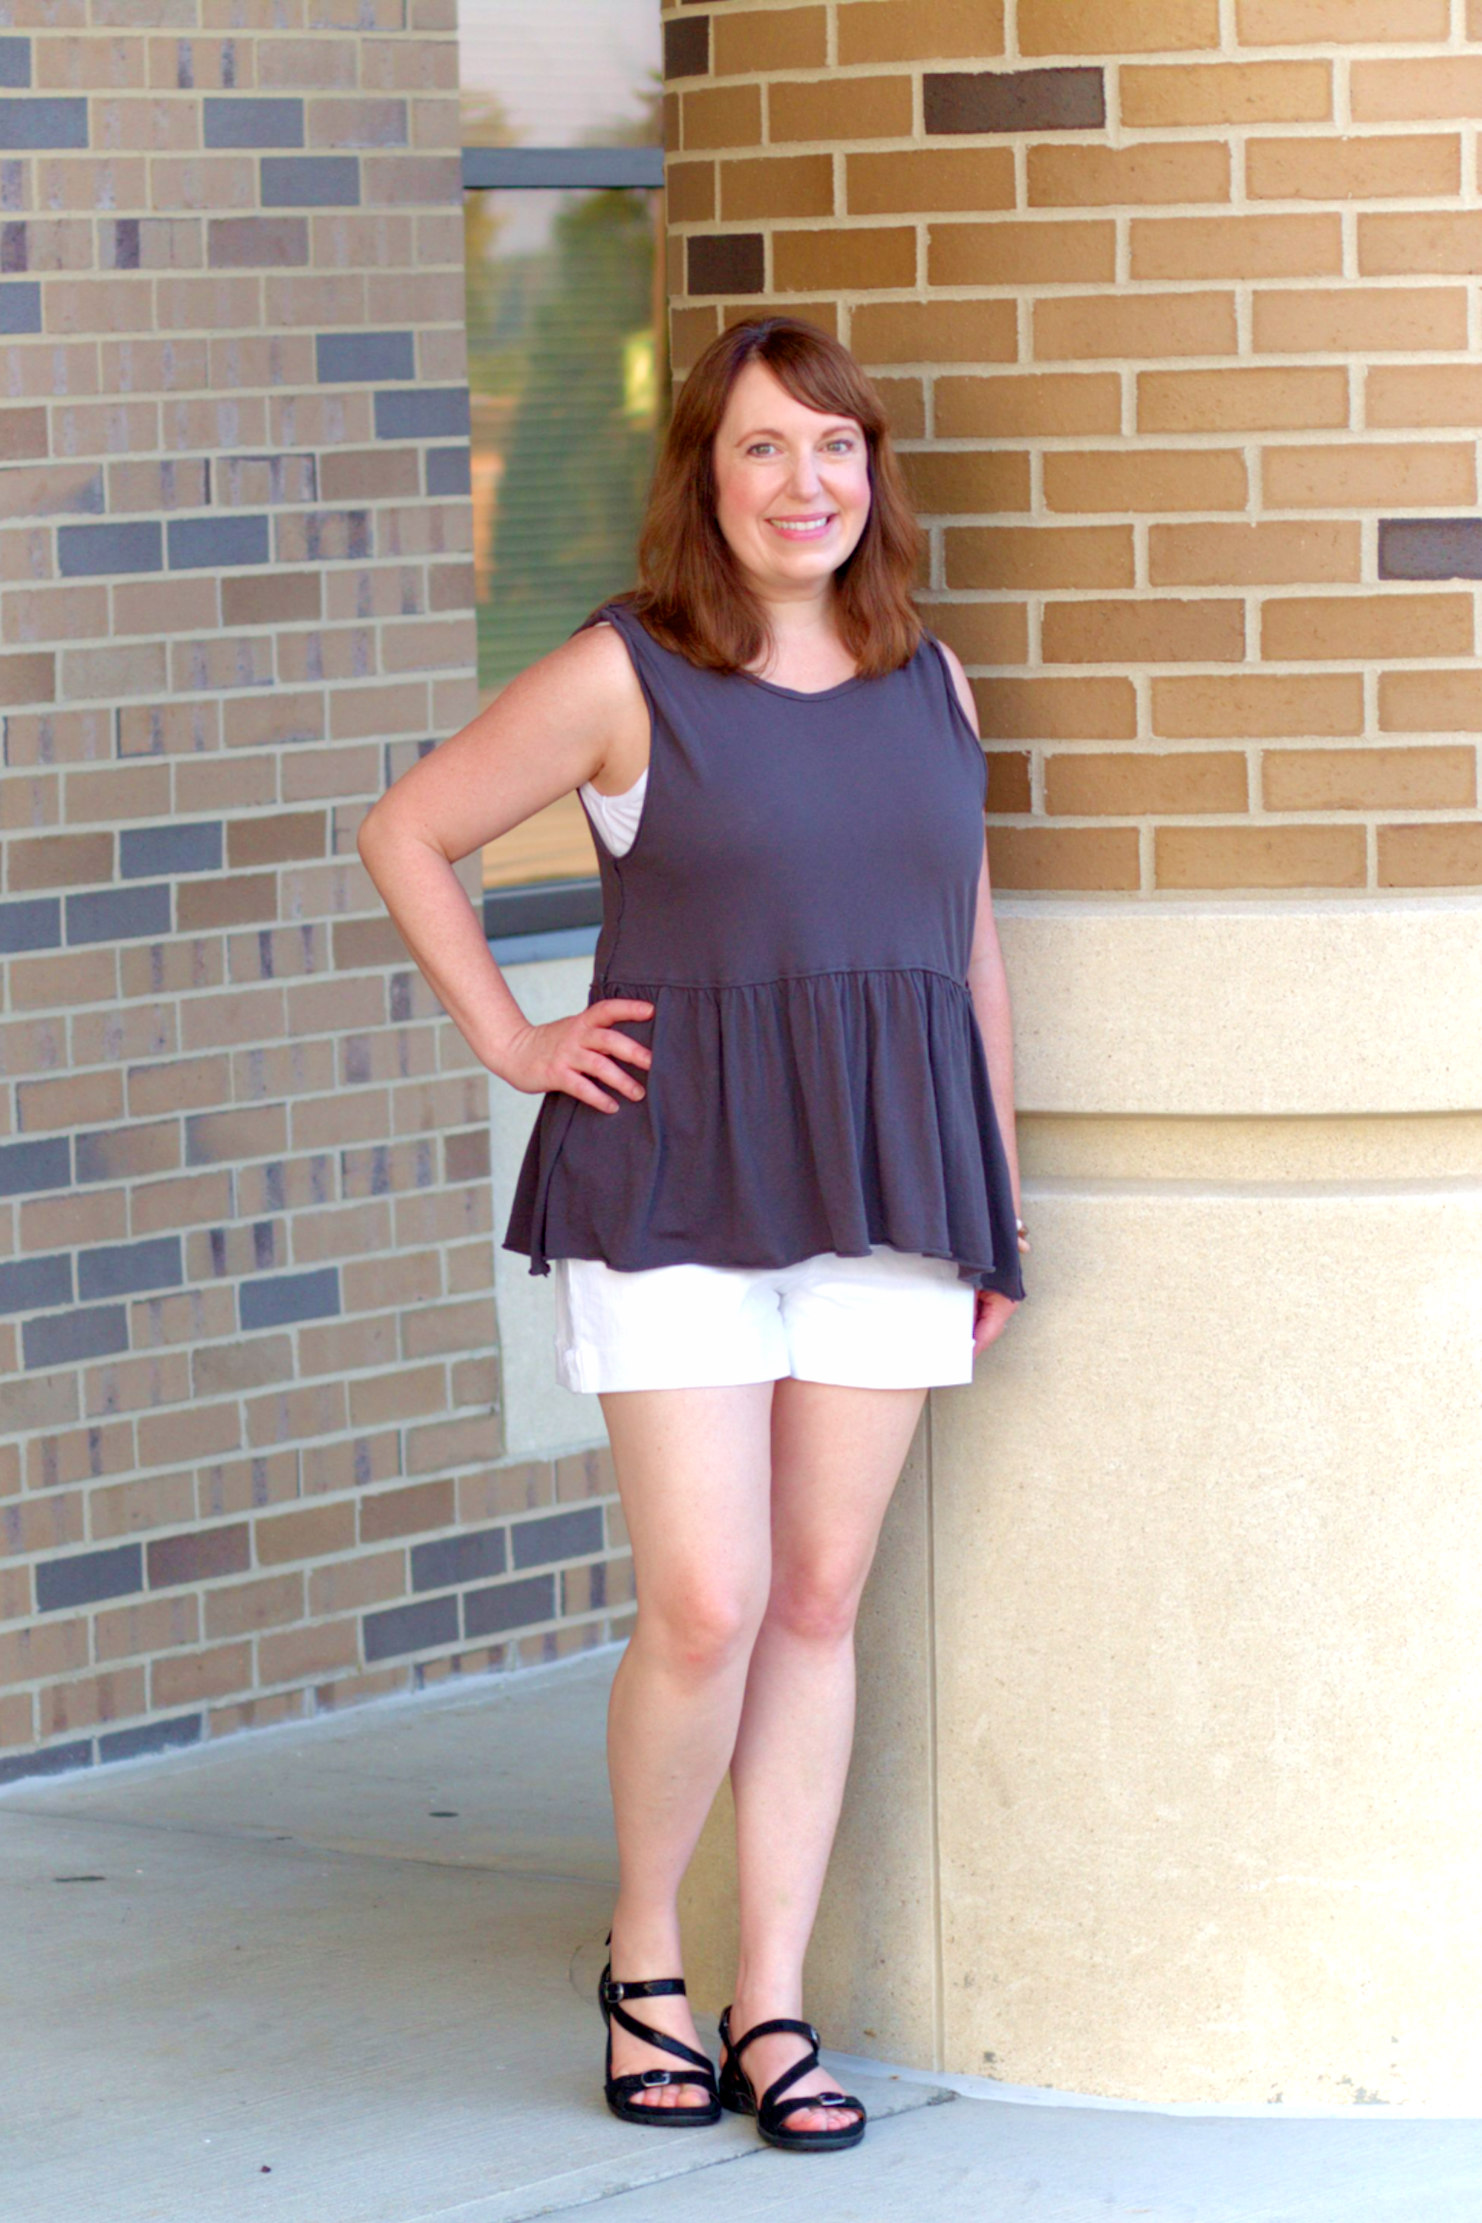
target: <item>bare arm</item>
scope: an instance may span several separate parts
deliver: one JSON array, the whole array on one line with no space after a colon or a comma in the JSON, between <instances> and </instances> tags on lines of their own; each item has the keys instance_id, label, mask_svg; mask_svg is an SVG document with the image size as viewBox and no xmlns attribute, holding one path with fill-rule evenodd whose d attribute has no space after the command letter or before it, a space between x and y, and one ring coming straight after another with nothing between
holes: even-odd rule
<instances>
[{"instance_id":1,"label":"bare arm","mask_svg":"<svg viewBox=\"0 0 1482 2223\"><path fill-rule=\"evenodd\" d=\"M633 750L635 725L646 735L649 715L627 651L613 628L602 625L580 633L514 679L487 710L409 769L375 804L358 830L357 845L362 861L433 992L484 1065L523 1091L562 1089L601 1109L618 1107L596 1084L599 1078L632 1099L643 1096L642 1085L614 1059L646 1067L650 1052L612 1022L650 1017L652 1005L632 999L605 999L566 1019L535 1028L526 1018L488 947L481 922L451 867L598 773L610 754Z\"/></svg>"}]
</instances>

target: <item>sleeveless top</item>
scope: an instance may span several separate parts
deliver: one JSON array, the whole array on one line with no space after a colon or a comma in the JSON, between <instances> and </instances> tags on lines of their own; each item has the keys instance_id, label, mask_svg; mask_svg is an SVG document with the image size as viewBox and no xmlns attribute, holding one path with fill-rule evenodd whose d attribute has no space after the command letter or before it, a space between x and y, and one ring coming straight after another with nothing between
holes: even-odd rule
<instances>
[{"instance_id":1,"label":"sleeveless top","mask_svg":"<svg viewBox=\"0 0 1482 2223\"><path fill-rule=\"evenodd\" d=\"M956 1262L960 1279L1023 1297L1012 1188L967 974L983 849L987 759L956 697L946 659L930 633L897 671L808 693L742 674L705 670L658 644L624 602L609 602L584 622L611 619L627 645L651 714L651 752L641 818L631 849L618 857L596 843L604 907L587 1002L620 995L652 1002L653 1016L616 1025L653 1049L643 1097L605 1113L560 1090L545 1094L518 1175L503 1247L529 1255L532 1273L547 1273L551 1257L590 1258L633 1271L680 1262L774 1268L825 1252L863 1257L875 1243Z\"/></svg>"}]
</instances>

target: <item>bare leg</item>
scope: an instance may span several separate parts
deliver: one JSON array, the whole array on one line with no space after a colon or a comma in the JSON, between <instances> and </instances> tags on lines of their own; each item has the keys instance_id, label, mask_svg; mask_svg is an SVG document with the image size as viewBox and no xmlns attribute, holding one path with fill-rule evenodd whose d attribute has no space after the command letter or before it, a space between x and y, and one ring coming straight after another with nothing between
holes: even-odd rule
<instances>
[{"instance_id":1,"label":"bare leg","mask_svg":"<svg viewBox=\"0 0 1482 2223\"><path fill-rule=\"evenodd\" d=\"M925 1390L866 1390L785 1378L777 1383L773 1402L772 1579L766 1614L754 1645L731 1772L736 1804L740 1900L740 1957L731 2021L733 2038L765 2018L803 2018L803 1965L841 1806L855 1726L854 1624L882 1521L924 1403ZM801 2056L799 2039L778 2035L758 2040L742 2058L757 2093ZM800 2130L845 2128L858 2118L841 2109L797 2110L787 2120ZM828 2089L834 2081L822 2069L790 2088L790 2094Z\"/></svg>"},{"instance_id":2,"label":"bare leg","mask_svg":"<svg viewBox=\"0 0 1482 2223\"><path fill-rule=\"evenodd\" d=\"M638 1619L613 1685L607 1745L621 1870L611 1953L614 1979L632 1981L682 1972L676 1893L733 1750L752 1647L766 1604L770 1577L770 1411L774 1385L770 1381L742 1386L608 1393L601 1398L634 1555ZM680 1995L635 2001L635 2016L695 2046L698 2042L688 2004ZM672 2057L613 2026L613 2074L676 2065ZM653 2087L645 2104L695 2106L700 2096L697 2086Z\"/></svg>"}]
</instances>

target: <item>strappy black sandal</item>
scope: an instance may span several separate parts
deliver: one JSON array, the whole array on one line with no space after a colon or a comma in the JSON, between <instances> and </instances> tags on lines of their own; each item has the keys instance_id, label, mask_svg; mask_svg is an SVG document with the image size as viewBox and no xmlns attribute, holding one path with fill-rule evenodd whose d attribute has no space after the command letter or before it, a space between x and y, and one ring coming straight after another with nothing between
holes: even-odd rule
<instances>
[{"instance_id":1,"label":"strappy black sandal","mask_svg":"<svg viewBox=\"0 0 1482 2223\"><path fill-rule=\"evenodd\" d=\"M686 1994L686 1984L682 1978L613 1982L609 1959L599 1982L599 1998L607 2033L604 2072L606 2105L621 2120L673 2128L717 2123L721 2112L714 2066L708 2057L669 2034L639 2022L621 2003L630 1998ZM614 2020L629 2034L692 2065L689 2069L653 2069L612 2076L612 2024ZM629 2096L640 2089L681 2083L701 2084L708 2094L704 2102L693 2106L658 2106Z\"/></svg>"},{"instance_id":2,"label":"strappy black sandal","mask_svg":"<svg viewBox=\"0 0 1482 2223\"><path fill-rule=\"evenodd\" d=\"M719 2083L720 2104L729 2111L756 2116L760 2136L774 2146L786 2151L822 2151L852 2147L864 2137L868 2111L856 2097L835 2090L783 2098L786 2089L819 2064L819 2035L810 2023L783 2017L759 2022L737 2042L731 2041L728 2006L720 2018L719 2030L723 2050ZM782 2033L795 2034L808 2039L811 2053L780 2074L759 2099L738 2057L759 2036ZM791 2113L813 2108L845 2108L858 2112L857 2123L835 2130L799 2130L788 2127L785 2118Z\"/></svg>"}]
</instances>

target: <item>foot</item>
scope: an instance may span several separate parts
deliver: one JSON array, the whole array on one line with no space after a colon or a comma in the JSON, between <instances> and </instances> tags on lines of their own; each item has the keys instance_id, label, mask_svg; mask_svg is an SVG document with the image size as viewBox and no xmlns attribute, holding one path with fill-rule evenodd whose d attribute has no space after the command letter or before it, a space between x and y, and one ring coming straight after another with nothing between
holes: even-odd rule
<instances>
[{"instance_id":1,"label":"foot","mask_svg":"<svg viewBox=\"0 0 1482 2223\"><path fill-rule=\"evenodd\" d=\"M807 2041L795 2035L779 2034L760 2037L745 2047L739 2062L758 2100L778 2076L808 2054ZM800 2005L751 2000L739 1994L730 2009L729 2028L733 2040L739 2040L758 2023L778 2017L805 2019ZM860 2121L854 2108L791 2108L785 2119L788 2130L827 2131L851 2129ZM817 2092L841 2089L837 2079L821 2066L789 2085L783 2097L789 2100Z\"/></svg>"},{"instance_id":2,"label":"foot","mask_svg":"<svg viewBox=\"0 0 1482 2223\"><path fill-rule=\"evenodd\" d=\"M634 2018L704 2052L686 1997L680 1993L624 2001ZM613 2077L657 2068L676 2071L693 2066L662 2049L635 2038L614 2020L611 2027ZM624 1956L615 1931L610 1953L613 1981L622 1982L683 1974L677 1951L670 1951L659 1966L652 1956ZM698 2082L635 2089L630 2096L635 2103L660 2108L694 2109L704 2103L705 2090Z\"/></svg>"}]
</instances>

